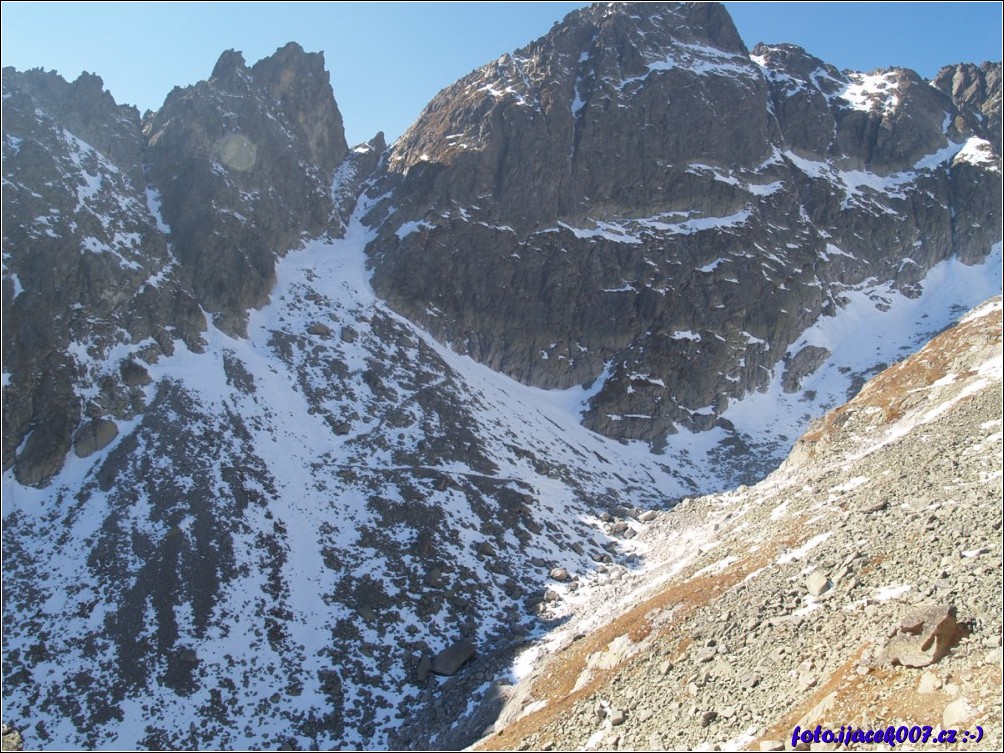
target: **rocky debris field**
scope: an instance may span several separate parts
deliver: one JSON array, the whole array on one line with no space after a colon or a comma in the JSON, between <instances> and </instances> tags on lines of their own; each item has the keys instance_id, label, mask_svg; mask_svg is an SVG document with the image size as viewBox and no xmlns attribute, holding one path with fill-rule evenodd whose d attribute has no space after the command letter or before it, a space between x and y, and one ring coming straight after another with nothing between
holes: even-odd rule
<instances>
[{"instance_id":1,"label":"rocky debris field","mask_svg":"<svg viewBox=\"0 0 1004 753\"><path fill-rule=\"evenodd\" d=\"M939 749L998 749L1002 742L1001 357L1000 299L869 383L857 398L815 423L784 466L757 486L682 502L671 510L628 522L640 555L637 569L610 569L555 604L566 613L567 623L534 649L537 661L517 685L500 687L509 704L477 749L791 749L793 729L883 728L902 725L959 730L957 745L933 745ZM964 729L975 733L982 726L982 742L962 741ZM835 749L836 745L813 742L811 750Z\"/></svg>"}]
</instances>

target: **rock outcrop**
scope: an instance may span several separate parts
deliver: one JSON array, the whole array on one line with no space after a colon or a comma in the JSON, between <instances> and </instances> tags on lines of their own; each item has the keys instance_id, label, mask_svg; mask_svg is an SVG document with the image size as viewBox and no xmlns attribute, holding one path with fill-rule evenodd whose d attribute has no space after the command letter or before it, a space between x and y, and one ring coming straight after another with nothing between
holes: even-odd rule
<instances>
[{"instance_id":1,"label":"rock outcrop","mask_svg":"<svg viewBox=\"0 0 1004 753\"><path fill-rule=\"evenodd\" d=\"M341 116L336 106L321 53L308 54L293 42L249 68L240 53L230 50L222 55L208 80L170 93L161 109L146 119L142 128L148 144L149 179L161 194L163 215L171 230L172 250L190 275L193 293L223 331L243 334L248 310L264 304L275 281L274 266L276 258L306 239L324 233L333 213L331 186L333 174L347 152Z\"/></svg>"},{"instance_id":2,"label":"rock outcrop","mask_svg":"<svg viewBox=\"0 0 1004 753\"><path fill-rule=\"evenodd\" d=\"M129 352L142 360L173 352L177 341L199 350L205 322L197 303L183 283L156 213L156 197L144 184L139 114L134 108L117 105L96 76L85 74L69 85L54 73L3 71L4 109L4 267L3 290L5 391L3 433L4 469L14 466L18 480L28 485L43 485L61 468L79 423L89 417L131 418L142 399L121 382L113 364L104 362L112 353Z\"/></svg>"},{"instance_id":3,"label":"rock outcrop","mask_svg":"<svg viewBox=\"0 0 1004 753\"><path fill-rule=\"evenodd\" d=\"M972 129L985 130L986 138L992 142L998 155L1001 151L1002 115L1001 75L1001 64L986 62L980 65L965 63L943 67L932 82L934 86L951 97L964 123L955 125L957 130Z\"/></svg>"},{"instance_id":4,"label":"rock outcrop","mask_svg":"<svg viewBox=\"0 0 1004 753\"><path fill-rule=\"evenodd\" d=\"M431 671L440 675L450 676L455 674L462 666L476 655L476 647L468 641L460 641L445 648L433 658L431 665Z\"/></svg>"},{"instance_id":5,"label":"rock outcrop","mask_svg":"<svg viewBox=\"0 0 1004 753\"><path fill-rule=\"evenodd\" d=\"M712 4L623 4L577 10L539 40L470 74L439 94L389 153L386 202L372 216L383 220L378 238L370 246L376 289L392 306L456 349L525 383L548 388L595 384L584 422L609 437L646 440L658 449L676 430L733 429L722 417L729 405L769 385L789 346L806 327L840 307L845 292L865 282L887 282L913 296L930 267L953 255L971 264L984 258L1000 235L1000 152L989 113L1000 98L999 65L963 69L955 95L931 86L912 71L840 72L794 45L745 47L724 9Z\"/></svg>"}]
</instances>

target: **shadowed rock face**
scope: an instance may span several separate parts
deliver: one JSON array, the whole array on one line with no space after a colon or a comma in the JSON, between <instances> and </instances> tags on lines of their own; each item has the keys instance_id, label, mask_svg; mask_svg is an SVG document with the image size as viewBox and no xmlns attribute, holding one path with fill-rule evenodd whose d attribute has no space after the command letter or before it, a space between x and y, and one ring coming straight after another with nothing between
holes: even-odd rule
<instances>
[{"instance_id":1,"label":"shadowed rock face","mask_svg":"<svg viewBox=\"0 0 1004 753\"><path fill-rule=\"evenodd\" d=\"M86 416L129 417L135 413L134 396L118 379L115 362L106 367L101 360L115 347L129 344L141 359L172 352L176 338L197 349L205 319L185 287L151 207L143 178L141 125L135 108L117 106L96 76L85 74L70 85L53 73L4 71L4 276L3 281L4 369L11 377L5 388L3 443L5 469L13 465L22 484L43 485L62 465L78 423Z\"/></svg>"},{"instance_id":2,"label":"shadowed rock face","mask_svg":"<svg viewBox=\"0 0 1004 753\"><path fill-rule=\"evenodd\" d=\"M386 185L392 196L371 217L385 220L371 249L375 287L393 306L463 352L528 384L558 388L603 380L584 419L589 427L611 436L659 442L679 427L710 429L730 402L766 386L796 334L840 303L841 291L870 279L889 282L912 296L929 267L954 254L971 263L984 257L1000 234L999 148L989 145L985 164L967 159L964 147L993 142L992 119L976 115L1000 97L999 66L964 71L960 95L951 97L904 68L865 74L838 71L794 45L758 46L749 54L724 10L714 5L626 4L575 11L543 38L483 67L441 92L390 152Z\"/></svg>"},{"instance_id":3,"label":"shadowed rock face","mask_svg":"<svg viewBox=\"0 0 1004 753\"><path fill-rule=\"evenodd\" d=\"M130 419L143 409L142 374L133 374L118 358L129 355L148 362L174 351L176 337L192 350L201 350L206 310L226 332L242 332L249 310L267 301L277 257L306 238L343 229L342 215L351 211L358 183L374 169L383 141L351 153L337 197L332 194L332 180L347 153L342 124L321 56L290 44L248 69L238 52L223 53L209 81L170 94L163 108L141 124L136 108L117 105L98 77L87 73L69 84L53 72L4 70L4 241L4 370L11 375L4 407L4 462L25 485L44 485L61 467L79 425L89 419ZM116 361L103 362L116 347Z\"/></svg>"},{"instance_id":4,"label":"shadowed rock face","mask_svg":"<svg viewBox=\"0 0 1004 753\"><path fill-rule=\"evenodd\" d=\"M148 142L149 178L161 193L165 220L171 227L172 247L180 262L191 272L193 292L221 328L230 333L243 333L248 309L264 304L274 281L274 259L307 237L319 235L327 228L333 211L330 189L333 171L348 151L341 120L320 53L307 54L293 42L249 69L239 52L224 52L208 81L171 92L162 108L146 120L143 129Z\"/></svg>"}]
</instances>

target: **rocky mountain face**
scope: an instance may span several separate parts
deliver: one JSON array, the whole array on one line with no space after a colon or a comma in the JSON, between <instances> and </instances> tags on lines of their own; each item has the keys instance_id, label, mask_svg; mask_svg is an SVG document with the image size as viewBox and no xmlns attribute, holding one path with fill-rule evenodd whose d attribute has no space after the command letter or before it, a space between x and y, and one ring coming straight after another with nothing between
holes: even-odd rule
<instances>
[{"instance_id":1,"label":"rocky mountain face","mask_svg":"<svg viewBox=\"0 0 1004 753\"><path fill-rule=\"evenodd\" d=\"M163 108L142 123L136 108L117 106L97 76L85 74L70 85L53 73L4 71L5 100L4 309L9 326L4 329L5 373L10 374L4 420L4 469L14 466L19 482L44 486L60 468L71 446L84 455L95 443L77 440L94 425L106 440L115 435L112 420L131 420L144 406L137 388L147 380L144 365L174 351L176 340L193 350L201 350L207 312L226 332L242 333L249 309L265 303L275 282L274 261L291 248L322 233L341 233L351 206L331 193L336 168L352 178L339 182L353 196L360 181L374 168L383 142L347 155L342 125L320 54L308 54L293 43L248 69L238 52L224 53L208 81L170 94Z\"/></svg>"},{"instance_id":2,"label":"rocky mountain face","mask_svg":"<svg viewBox=\"0 0 1004 753\"><path fill-rule=\"evenodd\" d=\"M667 512L678 500L765 475L816 417L1000 288L1000 63L946 67L930 85L909 71L839 72L795 46L746 47L720 5L624 4L576 11L540 40L469 75L437 96L405 135L389 148L381 135L350 150L321 55L290 44L250 67L238 52L225 52L206 81L172 92L157 113L118 105L93 74L68 83L52 72L3 70L4 719L33 747L426 747L466 745L482 734L507 697L512 661L529 642L556 634L578 597L602 582L614 606L620 585L663 567L653 535L679 542L697 518L719 519L736 495ZM770 577L761 604L795 598Z\"/></svg>"},{"instance_id":3,"label":"rocky mountain face","mask_svg":"<svg viewBox=\"0 0 1004 753\"><path fill-rule=\"evenodd\" d=\"M148 148L150 182L161 192L163 218L170 227L174 253L190 273L194 295L224 331L242 334L248 309L262 306L275 283L275 257L331 228L334 208L331 190L333 173L347 152L341 116L334 100L321 53L308 54L292 43L248 69L240 53L231 50L222 55L209 79L185 90L174 89L160 109L142 124Z\"/></svg>"},{"instance_id":4,"label":"rocky mountain face","mask_svg":"<svg viewBox=\"0 0 1004 753\"><path fill-rule=\"evenodd\" d=\"M932 87L910 70L842 73L795 46L745 48L725 10L712 4L595 6L573 13L545 37L470 74L439 94L391 151L388 161L389 212L373 245L374 287L392 306L459 350L525 383L550 388L597 382L584 423L609 437L646 440L658 448L680 428L704 430L717 425L742 439L745 432L723 416L731 403L768 386L772 372L785 368L786 351L804 329L839 306L844 289L884 282L912 296L930 267L952 255L971 263L983 258L999 235L1000 178L992 112L1000 97L999 66L959 67L959 85Z\"/></svg>"},{"instance_id":5,"label":"rocky mountain face","mask_svg":"<svg viewBox=\"0 0 1004 753\"><path fill-rule=\"evenodd\" d=\"M53 73L3 71L4 110L3 299L4 391L3 457L5 470L13 465L17 479L25 485L45 485L62 466L78 432L103 421L132 419L143 407L138 388L145 378L141 361L174 351L176 340L197 349L205 322L197 301L180 281L167 237L158 226L156 193L149 189L144 178L139 112L116 104L96 76L84 75L70 85ZM93 451L93 442L86 441L76 449L83 455Z\"/></svg>"}]
</instances>

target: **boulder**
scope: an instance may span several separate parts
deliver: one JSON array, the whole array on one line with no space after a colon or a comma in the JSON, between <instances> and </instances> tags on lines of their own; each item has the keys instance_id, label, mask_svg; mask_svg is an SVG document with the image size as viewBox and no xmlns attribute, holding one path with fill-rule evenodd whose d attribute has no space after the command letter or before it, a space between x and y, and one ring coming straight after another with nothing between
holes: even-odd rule
<instances>
[{"instance_id":1,"label":"boulder","mask_svg":"<svg viewBox=\"0 0 1004 753\"><path fill-rule=\"evenodd\" d=\"M416 669L416 678L419 683L424 683L432 669L432 660L427 656L422 656Z\"/></svg>"},{"instance_id":2,"label":"boulder","mask_svg":"<svg viewBox=\"0 0 1004 753\"><path fill-rule=\"evenodd\" d=\"M831 588L832 584L829 578L821 571L815 569L806 579L806 587L808 591L812 596L817 597Z\"/></svg>"},{"instance_id":3,"label":"boulder","mask_svg":"<svg viewBox=\"0 0 1004 753\"><path fill-rule=\"evenodd\" d=\"M695 663L706 663L711 661L717 654L717 649L714 647L705 647L698 651L695 657Z\"/></svg>"},{"instance_id":4,"label":"boulder","mask_svg":"<svg viewBox=\"0 0 1004 753\"><path fill-rule=\"evenodd\" d=\"M974 718L974 710L970 705L966 698L959 698L947 704L943 711L942 724L944 728L948 729L961 727Z\"/></svg>"},{"instance_id":5,"label":"boulder","mask_svg":"<svg viewBox=\"0 0 1004 753\"><path fill-rule=\"evenodd\" d=\"M330 328L324 324L316 322L308 326L308 333L312 335L320 336L325 338L330 337L332 333Z\"/></svg>"},{"instance_id":6,"label":"boulder","mask_svg":"<svg viewBox=\"0 0 1004 753\"><path fill-rule=\"evenodd\" d=\"M54 415L33 430L27 437L17 455L15 470L16 477L20 483L30 486L44 486L62 466L66 454L71 444L72 430L71 416L64 412Z\"/></svg>"},{"instance_id":7,"label":"boulder","mask_svg":"<svg viewBox=\"0 0 1004 753\"><path fill-rule=\"evenodd\" d=\"M801 386L803 379L816 371L826 360L832 354L829 350L819 346L807 345L800 350L793 357L784 359L785 368L782 378L782 388L787 393L797 392Z\"/></svg>"},{"instance_id":8,"label":"boulder","mask_svg":"<svg viewBox=\"0 0 1004 753\"><path fill-rule=\"evenodd\" d=\"M111 443L118 434L118 428L114 421L100 418L96 418L86 424L78 433L74 442L74 450L76 455L81 458L85 458L99 451Z\"/></svg>"},{"instance_id":9,"label":"boulder","mask_svg":"<svg viewBox=\"0 0 1004 753\"><path fill-rule=\"evenodd\" d=\"M477 653L475 646L467 640L460 640L449 646L434 657L431 666L431 671L437 675L452 676Z\"/></svg>"},{"instance_id":10,"label":"boulder","mask_svg":"<svg viewBox=\"0 0 1004 753\"><path fill-rule=\"evenodd\" d=\"M894 665L898 664L909 667L924 667L937 662L947 653L956 640L958 627L955 607L942 605L925 605L908 614L901 622L886 648L884 654L884 662Z\"/></svg>"},{"instance_id":11,"label":"boulder","mask_svg":"<svg viewBox=\"0 0 1004 753\"><path fill-rule=\"evenodd\" d=\"M943 684L940 678L930 672L925 672L921 677L917 692L921 694L928 694L933 693L940 689Z\"/></svg>"},{"instance_id":12,"label":"boulder","mask_svg":"<svg viewBox=\"0 0 1004 753\"><path fill-rule=\"evenodd\" d=\"M566 582L570 580L570 575L566 568L554 567L549 574L551 579L560 582Z\"/></svg>"},{"instance_id":13,"label":"boulder","mask_svg":"<svg viewBox=\"0 0 1004 753\"><path fill-rule=\"evenodd\" d=\"M478 554L488 557L493 557L497 554L494 548L488 541L482 541L476 545L475 549Z\"/></svg>"},{"instance_id":14,"label":"boulder","mask_svg":"<svg viewBox=\"0 0 1004 753\"><path fill-rule=\"evenodd\" d=\"M123 362L120 367L120 374L124 383L128 386L141 386L151 383L151 378L146 368L140 364L131 360Z\"/></svg>"}]
</instances>

